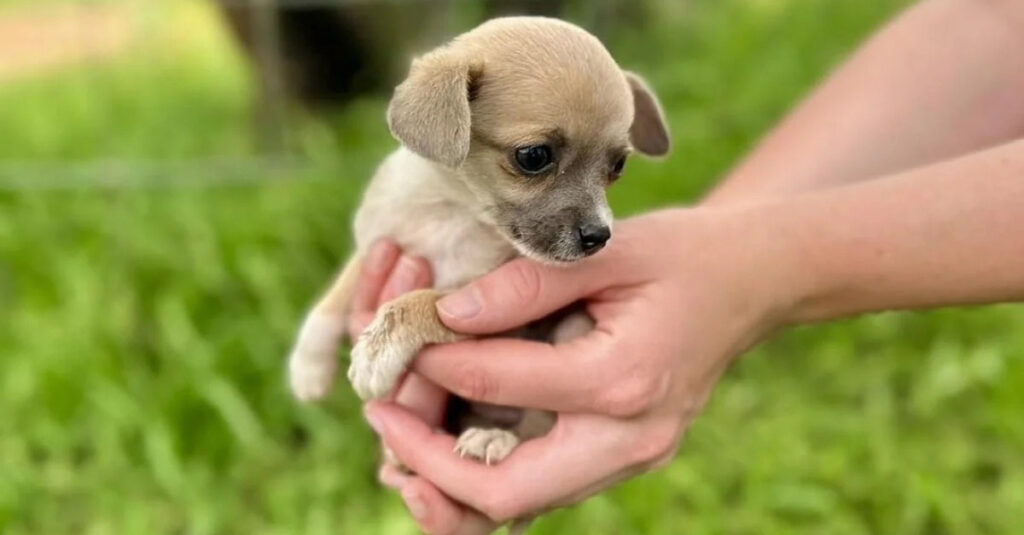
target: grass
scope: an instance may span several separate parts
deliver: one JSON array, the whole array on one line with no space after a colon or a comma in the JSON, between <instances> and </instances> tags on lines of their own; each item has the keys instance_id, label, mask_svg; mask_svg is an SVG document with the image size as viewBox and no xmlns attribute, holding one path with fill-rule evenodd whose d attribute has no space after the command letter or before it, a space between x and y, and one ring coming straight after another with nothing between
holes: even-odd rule
<instances>
[{"instance_id":1,"label":"grass","mask_svg":"<svg viewBox=\"0 0 1024 535\"><path fill-rule=\"evenodd\" d=\"M160 183L114 188L75 187L44 191L24 186L0 191L0 532L7 534L415 533L398 499L374 483L376 447L352 393L343 387L324 405L298 406L283 388L282 360L303 310L330 277L348 247L347 223L363 182L393 145L383 124L383 99L360 100L324 118L298 117L293 131L304 165L258 170L246 182L197 186L214 172L194 165ZM1024 506L1024 308L1004 306L914 314L886 314L792 331L755 350L728 373L671 466L536 523L536 534L1014 533ZM666 162L633 161L612 197L620 215L694 199L834 63L902 4L883 0L705 0L681 4L666 2L643 32L614 31L608 45L623 64L645 74L662 95L675 133L676 149ZM0 165L14 161L163 160L251 156L249 88L244 64L198 3L168 11L131 57L0 87ZM29 186L35 177L2 177Z\"/></svg>"}]
</instances>

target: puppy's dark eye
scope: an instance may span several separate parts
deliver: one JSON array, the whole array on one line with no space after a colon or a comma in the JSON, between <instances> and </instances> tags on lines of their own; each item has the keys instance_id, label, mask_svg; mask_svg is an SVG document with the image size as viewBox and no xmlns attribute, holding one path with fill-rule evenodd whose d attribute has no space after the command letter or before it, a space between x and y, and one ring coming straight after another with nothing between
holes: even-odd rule
<instances>
[{"instance_id":1,"label":"puppy's dark eye","mask_svg":"<svg viewBox=\"0 0 1024 535\"><path fill-rule=\"evenodd\" d=\"M613 165L611 172L611 179L614 180L618 178L622 175L626 161L626 156L621 156Z\"/></svg>"},{"instance_id":2,"label":"puppy's dark eye","mask_svg":"<svg viewBox=\"0 0 1024 535\"><path fill-rule=\"evenodd\" d=\"M541 173L547 170L553 164L553 156L551 148L546 145L533 145L535 146L521 147L516 149L514 153L514 160L519 169L526 174L533 175Z\"/></svg>"}]
</instances>

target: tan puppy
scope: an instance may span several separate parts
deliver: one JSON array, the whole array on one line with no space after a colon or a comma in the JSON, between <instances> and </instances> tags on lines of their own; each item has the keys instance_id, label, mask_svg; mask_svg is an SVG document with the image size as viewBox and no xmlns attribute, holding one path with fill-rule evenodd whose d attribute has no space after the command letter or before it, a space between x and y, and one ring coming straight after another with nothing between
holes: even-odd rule
<instances>
[{"instance_id":1,"label":"tan puppy","mask_svg":"<svg viewBox=\"0 0 1024 535\"><path fill-rule=\"evenodd\" d=\"M387 396L422 346L460 339L440 322L434 306L439 297L519 255L550 263L572 263L600 250L611 236L612 217L604 190L621 175L627 154L633 149L649 155L664 155L670 146L667 130L655 96L637 76L621 70L598 39L571 23L531 16L494 19L414 61L407 79L396 88L388 110L389 129L403 145L383 162L369 186L353 225L358 249L330 290L308 314L289 362L291 389L300 400L312 400L327 394L336 370L336 355L346 323L346 312L363 255L375 240L386 237L396 241L406 252L425 257L433 267L436 289L411 292L384 305L354 347L348 376L362 399ZM459 430L458 452L490 463L504 459L521 440L546 433L554 419L532 410L517 418L495 418L496 411L474 405ZM568 311L514 334L557 343L587 332L594 324L583 311Z\"/></svg>"}]
</instances>

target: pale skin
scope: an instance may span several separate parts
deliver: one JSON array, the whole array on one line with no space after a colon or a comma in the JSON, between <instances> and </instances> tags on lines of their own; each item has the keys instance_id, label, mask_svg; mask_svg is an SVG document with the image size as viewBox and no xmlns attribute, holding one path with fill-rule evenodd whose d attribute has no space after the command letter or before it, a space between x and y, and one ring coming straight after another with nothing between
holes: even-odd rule
<instances>
[{"instance_id":1,"label":"pale skin","mask_svg":"<svg viewBox=\"0 0 1024 535\"><path fill-rule=\"evenodd\" d=\"M408 476L387 465L380 470L382 482L399 490L421 529L429 534L489 534L499 521L574 502L670 461L688 424L697 416L719 377L737 355L782 327L877 311L1024 299L1024 139L1024 61L1024 4L1015 1L930 0L913 7L877 34L800 105L697 208L660 211L617 223L614 238L602 253L564 269L521 259L511 262L438 303L443 323L468 335L500 332L582 299L598 325L592 335L558 346L506 339L474 340L430 348L421 353L393 403L372 403L365 408L368 419L394 454L418 475ZM558 425L548 436L525 443L499 465L489 467L451 455L454 438L434 431L447 391L475 400L559 411ZM371 252L360 283L350 330L359 333L379 303L431 281L425 261L403 256L393 244L380 243Z\"/></svg>"}]
</instances>

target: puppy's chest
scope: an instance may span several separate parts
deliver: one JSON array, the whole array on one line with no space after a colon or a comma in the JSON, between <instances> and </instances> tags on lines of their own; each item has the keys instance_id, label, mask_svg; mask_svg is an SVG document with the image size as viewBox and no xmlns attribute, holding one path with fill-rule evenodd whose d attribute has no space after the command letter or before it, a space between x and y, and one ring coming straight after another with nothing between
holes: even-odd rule
<instances>
[{"instance_id":1,"label":"puppy's chest","mask_svg":"<svg viewBox=\"0 0 1024 535\"><path fill-rule=\"evenodd\" d=\"M435 287L444 290L457 288L492 270L514 256L516 252L489 229L484 228L477 222L456 220L442 223L434 231L428 230L432 225L424 225L412 231L412 235L407 239L396 237L405 250L429 259L434 272Z\"/></svg>"},{"instance_id":2,"label":"puppy's chest","mask_svg":"<svg viewBox=\"0 0 1024 535\"><path fill-rule=\"evenodd\" d=\"M451 205L441 204L408 205L402 210L368 210L357 229L357 240L361 246L385 237L396 241L406 253L426 258L431 263L436 289L454 289L488 272L517 255L516 250L494 231L463 210Z\"/></svg>"}]
</instances>

